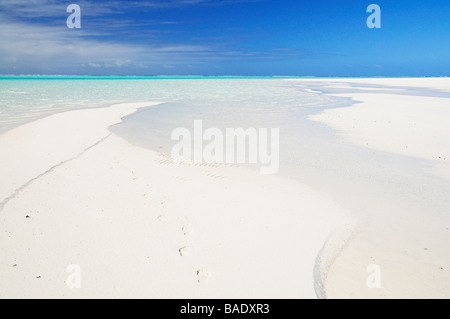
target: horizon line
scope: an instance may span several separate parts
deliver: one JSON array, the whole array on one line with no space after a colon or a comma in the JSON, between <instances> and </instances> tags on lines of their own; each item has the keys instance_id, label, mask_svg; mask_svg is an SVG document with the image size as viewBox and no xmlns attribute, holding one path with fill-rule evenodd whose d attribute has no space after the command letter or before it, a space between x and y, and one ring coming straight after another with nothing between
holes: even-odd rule
<instances>
[{"instance_id":1,"label":"horizon line","mask_svg":"<svg viewBox=\"0 0 450 319\"><path fill-rule=\"evenodd\" d=\"M74 78L78 77L91 78L194 78L192 77L201 78L448 78L448 75L436 76L432 75L428 76L410 76L406 75L398 76L334 76L332 75L328 76L296 75L75 75L65 74L67 75L55 74L0 74L0 78L5 77L12 77L16 78L25 77L38 77L65 78L70 77Z\"/></svg>"}]
</instances>

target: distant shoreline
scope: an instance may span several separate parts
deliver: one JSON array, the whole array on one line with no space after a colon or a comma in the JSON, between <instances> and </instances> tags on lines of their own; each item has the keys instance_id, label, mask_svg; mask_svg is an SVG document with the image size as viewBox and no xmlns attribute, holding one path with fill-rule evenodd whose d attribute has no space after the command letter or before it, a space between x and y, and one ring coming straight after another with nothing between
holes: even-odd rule
<instances>
[{"instance_id":1,"label":"distant shoreline","mask_svg":"<svg viewBox=\"0 0 450 319\"><path fill-rule=\"evenodd\" d=\"M382 76L371 76L351 77L327 76L323 77L317 76L199 76L195 75L181 76L167 76L163 75L151 76L122 76L110 75L106 76L86 75L0 75L0 80L76 80L111 80L118 79L123 80L127 79L132 80L186 80L193 79L191 80L200 79L247 79L424 79L447 78L450 76L424 76L420 77L400 76L396 77Z\"/></svg>"}]
</instances>

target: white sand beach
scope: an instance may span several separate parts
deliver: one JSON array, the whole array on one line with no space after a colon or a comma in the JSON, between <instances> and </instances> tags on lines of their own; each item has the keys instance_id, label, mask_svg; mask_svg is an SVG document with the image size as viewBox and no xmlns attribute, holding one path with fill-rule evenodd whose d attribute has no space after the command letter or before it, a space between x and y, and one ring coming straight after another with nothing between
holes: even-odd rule
<instances>
[{"instance_id":1,"label":"white sand beach","mask_svg":"<svg viewBox=\"0 0 450 319\"><path fill-rule=\"evenodd\" d=\"M444 207L439 207L440 203L434 202L427 197L427 180L432 179L435 184L439 183L439 179L448 179L450 175L450 131L448 123L450 116L450 101L448 97L406 95L395 91L407 87L410 93L414 93L417 88L450 92L450 78L432 78L427 79L343 79L333 80L323 87L366 90L364 93L333 93L334 96L349 97L360 103L345 108L329 109L310 118L331 125L343 139L364 147L392 154L397 154L401 165L414 167L410 172L416 175L416 184L402 190L405 199L399 205L394 200L386 201L389 205L372 202L371 207L353 211L360 224L357 232L332 267L326 283L329 298L450 298L450 255L447 247L450 242L450 208L447 201L443 202ZM380 265L383 277L381 289L368 289L365 280L368 276L367 267L370 263ZM386 179L391 179L390 184L399 190L400 182L395 180L392 168L386 167ZM443 182L443 188L436 191L448 193L447 183ZM425 170L419 170L414 161L421 161ZM362 196L371 199L355 191L354 196ZM392 189L384 189L387 194ZM374 86L368 90L367 86Z\"/></svg>"},{"instance_id":2,"label":"white sand beach","mask_svg":"<svg viewBox=\"0 0 450 319\"><path fill-rule=\"evenodd\" d=\"M60 113L17 128L0 137L0 150L9 156L1 158L2 194L2 207L0 219L0 298L37 298L315 298L313 274L317 256L330 233L346 223L344 209L325 195L307 186L279 177L265 177L249 170L227 166L174 164L166 156L133 146L123 139L108 132L108 127L139 107L149 106L153 103L117 105L109 108ZM82 272L82 289L69 289L66 284L68 265L79 265Z\"/></svg>"},{"instance_id":3,"label":"white sand beach","mask_svg":"<svg viewBox=\"0 0 450 319\"><path fill-rule=\"evenodd\" d=\"M25 124L0 135L0 298L353 298L450 298L450 215L448 208L450 145L450 131L447 124L450 113L449 98L438 94L443 91L450 92L450 79L306 79L279 81L290 85L285 89L348 99L348 105L322 109L315 107L314 115L304 115L318 131L298 138L300 148L295 163L315 163L297 170L298 176L286 174L263 176L255 170L229 165L174 164L168 155L132 144L108 129L139 109L165 107L157 102L116 104L110 107L64 112ZM367 266L380 265L382 289L368 289ZM81 289L71 289L67 286L69 265L77 265L81 271ZM321 151L316 154L303 154L302 150ZM337 143L339 147L335 155L331 146Z\"/></svg>"}]
</instances>

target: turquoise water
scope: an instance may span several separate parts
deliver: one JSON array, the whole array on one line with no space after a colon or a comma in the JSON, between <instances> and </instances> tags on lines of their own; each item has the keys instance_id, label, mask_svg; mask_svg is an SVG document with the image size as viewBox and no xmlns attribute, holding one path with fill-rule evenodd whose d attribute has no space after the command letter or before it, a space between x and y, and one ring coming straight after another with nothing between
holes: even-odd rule
<instances>
[{"instance_id":1,"label":"turquoise water","mask_svg":"<svg viewBox=\"0 0 450 319\"><path fill-rule=\"evenodd\" d=\"M68 110L106 106L117 103L152 101L174 102L181 101L194 107L199 106L210 109L215 105L229 104L231 106L241 104L252 108L256 111L260 108L272 107L276 109L318 105L325 103L330 99L314 94L308 93L300 88L292 90L292 85L282 79L264 78L249 78L157 77L148 78L94 77L17 77L1 76L0 81L0 133L16 126L47 115Z\"/></svg>"}]
</instances>

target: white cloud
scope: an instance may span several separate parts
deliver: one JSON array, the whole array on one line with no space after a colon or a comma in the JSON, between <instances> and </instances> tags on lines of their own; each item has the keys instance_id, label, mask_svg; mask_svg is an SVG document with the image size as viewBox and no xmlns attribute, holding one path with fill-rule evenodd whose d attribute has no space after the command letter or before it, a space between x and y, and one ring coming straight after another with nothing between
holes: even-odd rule
<instances>
[{"instance_id":1,"label":"white cloud","mask_svg":"<svg viewBox=\"0 0 450 319\"><path fill-rule=\"evenodd\" d=\"M87 74L86 70L115 69L119 70L142 69L157 70L156 65L162 70L169 68L191 68L195 66L227 60L241 61L243 59L276 59L292 55L292 52L256 52L249 50L229 49L230 44L209 40L210 45L197 45L177 40L170 42L164 39L166 27L152 30L152 25L172 25L177 22L165 21L132 21L125 13L122 19L113 19L107 13L118 13L131 7L159 9L193 5L221 5L260 0L163 0L141 1L115 1L101 2L82 0L65 1L51 0L0 0L0 73L7 74L23 73L66 74L80 73ZM82 8L82 17L96 17L82 20L82 30L67 29L66 24L67 13L66 8L69 3L78 3ZM208 42L207 37L202 43Z\"/></svg>"},{"instance_id":2,"label":"white cloud","mask_svg":"<svg viewBox=\"0 0 450 319\"><path fill-rule=\"evenodd\" d=\"M148 65L154 65L173 64L189 62L202 61L211 50L202 46L187 45L159 46L137 45L97 39L90 34L81 30L71 30L64 26L50 26L18 22L5 22L0 12L0 36L0 73L8 73L17 68L23 70L41 70L45 72L57 72L61 70L74 69L78 67L87 66L96 68L107 67L112 68L137 67L142 68Z\"/></svg>"},{"instance_id":3,"label":"white cloud","mask_svg":"<svg viewBox=\"0 0 450 319\"><path fill-rule=\"evenodd\" d=\"M95 68L100 68L103 66L101 64L95 63L88 63L89 66Z\"/></svg>"}]
</instances>

